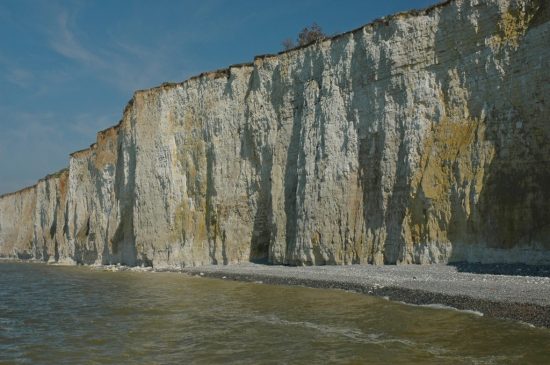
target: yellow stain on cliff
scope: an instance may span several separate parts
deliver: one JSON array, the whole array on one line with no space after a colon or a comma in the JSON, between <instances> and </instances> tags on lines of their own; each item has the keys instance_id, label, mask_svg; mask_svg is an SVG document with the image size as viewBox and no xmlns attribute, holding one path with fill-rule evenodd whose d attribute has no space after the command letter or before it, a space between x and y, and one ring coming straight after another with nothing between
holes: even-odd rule
<instances>
[{"instance_id":1,"label":"yellow stain on cliff","mask_svg":"<svg viewBox=\"0 0 550 365\"><path fill-rule=\"evenodd\" d=\"M415 192L406 213L406 234L409 238L410 244L432 242L448 242L453 218L453 204L457 205L456 201L459 189L469 191L472 187L478 195L483 188L483 166L475 167L473 161L474 149L478 140L482 138L484 125L478 120L468 119L453 122L445 118L434 127L425 144L421 160L419 172L413 177L412 185ZM469 215L471 210L469 201L460 201L460 206L465 215Z\"/></svg>"}]
</instances>

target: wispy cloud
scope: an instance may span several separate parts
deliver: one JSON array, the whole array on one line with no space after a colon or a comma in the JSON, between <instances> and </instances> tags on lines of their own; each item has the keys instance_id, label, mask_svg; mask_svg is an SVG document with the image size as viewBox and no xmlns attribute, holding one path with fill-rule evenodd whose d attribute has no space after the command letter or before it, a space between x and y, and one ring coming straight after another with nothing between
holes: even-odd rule
<instances>
[{"instance_id":1,"label":"wispy cloud","mask_svg":"<svg viewBox=\"0 0 550 365\"><path fill-rule=\"evenodd\" d=\"M185 6L189 13L184 14L195 22L200 22L200 27L175 25L171 27L163 27L146 35L145 40L136 35L135 30L143 19L130 15L119 24L119 28L109 28L100 36L87 34L80 22L80 8L58 6L49 33L49 44L52 50L66 58L87 69L99 79L113 86L118 90L130 93L135 90L151 87L166 81L180 81L198 72L205 71L204 61L196 64L197 47L204 48L210 43L218 42L220 38L229 36L242 28L242 23L257 16L252 11L237 18L231 17L222 22L216 20L215 13L230 6L231 2L224 0L212 0ZM240 62L245 60L238 59L233 62ZM222 67L224 64L214 66Z\"/></svg>"},{"instance_id":2,"label":"wispy cloud","mask_svg":"<svg viewBox=\"0 0 550 365\"><path fill-rule=\"evenodd\" d=\"M209 68L217 68L213 51L206 47L217 47L219 39L236 33L244 19L227 14L222 22L214 16L221 8L234 7L228 0L206 0L202 2L173 2L171 14L165 11L146 13L147 5L139 4L122 19L116 20L112 12L119 5L104 7L112 11L98 22L104 24L105 29L90 21L104 6L91 2L49 0L45 2L28 3L32 8L27 11L24 6L7 8L8 12L3 12L4 3L0 1L0 20L5 17L0 29L14 33L13 42L0 51L0 85L6 85L0 92L0 166L0 193L16 189L34 182L39 178L66 165L69 153L87 146L94 142L97 131L117 123L122 114L123 104L134 90L155 86L165 81L178 81ZM208 53L208 57L198 60L201 52ZM164 22L164 16L182 14L169 19Z\"/></svg>"},{"instance_id":3,"label":"wispy cloud","mask_svg":"<svg viewBox=\"0 0 550 365\"><path fill-rule=\"evenodd\" d=\"M88 45L83 39L78 37L79 31L74 20L78 13L65 9L60 9L49 32L49 43L52 50L66 58L86 68L100 79L125 92L130 92L137 89L153 86L167 80L165 75L176 68L174 59L179 59L173 56L169 39L170 35L166 35L165 40L161 39L152 47L146 47L131 40L118 37L111 37L99 45Z\"/></svg>"},{"instance_id":4,"label":"wispy cloud","mask_svg":"<svg viewBox=\"0 0 550 365\"><path fill-rule=\"evenodd\" d=\"M73 32L69 27L69 15L67 11L62 9L56 18L56 29L52 33L50 40L50 44L53 49L60 54L68 58L85 64L92 67L105 67L105 62L81 44Z\"/></svg>"}]
</instances>

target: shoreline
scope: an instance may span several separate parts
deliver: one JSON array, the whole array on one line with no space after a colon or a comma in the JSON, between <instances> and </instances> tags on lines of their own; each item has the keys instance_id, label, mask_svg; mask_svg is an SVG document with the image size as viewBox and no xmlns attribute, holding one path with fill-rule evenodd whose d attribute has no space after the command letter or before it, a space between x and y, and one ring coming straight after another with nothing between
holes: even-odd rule
<instances>
[{"instance_id":1,"label":"shoreline","mask_svg":"<svg viewBox=\"0 0 550 365\"><path fill-rule=\"evenodd\" d=\"M339 289L383 298L407 304L429 306L440 305L463 311L476 312L488 317L518 321L538 327L550 328L550 277L500 275L458 272L455 267L443 265L411 266L322 266L294 267L262 265L246 263L226 266L205 266L185 268L177 271L190 275L247 282L255 282L273 285L288 285L330 289Z\"/></svg>"},{"instance_id":2,"label":"shoreline","mask_svg":"<svg viewBox=\"0 0 550 365\"><path fill-rule=\"evenodd\" d=\"M531 268L526 265L484 265L480 269L476 264L448 265L388 265L384 266L364 265L334 266L283 266L248 263L242 263L223 266L217 265L177 268L130 267L118 265L83 266L94 270L111 271L152 272L172 272L195 276L276 285L287 285L326 289L338 289L366 295L371 295L406 304L426 306L443 306L462 311L476 312L484 316L517 321L538 327L550 328L550 267L539 267ZM45 264L55 266L73 266L75 265L49 264L39 261L1 258L0 262L16 262Z\"/></svg>"}]
</instances>

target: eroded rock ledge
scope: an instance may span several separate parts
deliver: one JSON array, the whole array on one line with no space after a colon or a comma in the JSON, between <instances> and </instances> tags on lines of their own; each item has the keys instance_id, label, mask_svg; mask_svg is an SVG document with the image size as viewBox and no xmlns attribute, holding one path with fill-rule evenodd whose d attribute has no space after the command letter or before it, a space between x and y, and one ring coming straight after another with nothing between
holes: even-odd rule
<instances>
[{"instance_id":1,"label":"eroded rock ledge","mask_svg":"<svg viewBox=\"0 0 550 365\"><path fill-rule=\"evenodd\" d=\"M279 54L256 57L254 62L200 75L186 81L135 92L118 125L98 133L97 142L88 149L71 154L69 168L39 181L35 186L0 197L0 256L38 259L63 263L152 265L158 268L257 261L288 264L433 263L454 261L550 264L550 128L548 123L550 86L550 6L546 0L451 0L425 10L391 16L327 40Z\"/></svg>"}]
</instances>

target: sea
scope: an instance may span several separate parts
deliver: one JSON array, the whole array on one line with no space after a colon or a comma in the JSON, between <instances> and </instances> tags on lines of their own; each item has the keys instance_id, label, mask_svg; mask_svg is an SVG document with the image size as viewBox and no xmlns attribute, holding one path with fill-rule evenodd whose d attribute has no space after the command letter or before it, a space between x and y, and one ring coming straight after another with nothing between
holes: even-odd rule
<instances>
[{"instance_id":1,"label":"sea","mask_svg":"<svg viewBox=\"0 0 550 365\"><path fill-rule=\"evenodd\" d=\"M511 321L484 317L478 314L447 309L413 306L340 290L315 289L295 286L278 286L190 276L182 273L136 272L128 271L114 272L88 267L56 266L32 263L0 262L0 364L550 364L550 330Z\"/></svg>"}]
</instances>

